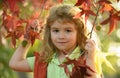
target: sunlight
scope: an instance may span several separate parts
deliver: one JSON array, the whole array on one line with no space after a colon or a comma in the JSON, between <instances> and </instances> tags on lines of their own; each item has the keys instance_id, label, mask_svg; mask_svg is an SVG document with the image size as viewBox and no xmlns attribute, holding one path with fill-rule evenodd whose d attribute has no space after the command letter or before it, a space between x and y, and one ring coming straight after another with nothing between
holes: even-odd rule
<instances>
[{"instance_id":1,"label":"sunlight","mask_svg":"<svg viewBox=\"0 0 120 78\"><path fill-rule=\"evenodd\" d=\"M117 2L113 0L111 0L112 4L111 5L118 11L120 11L120 1L118 2Z\"/></svg>"},{"instance_id":2,"label":"sunlight","mask_svg":"<svg viewBox=\"0 0 120 78\"><path fill-rule=\"evenodd\" d=\"M3 12L3 10L0 10L0 16L2 16Z\"/></svg>"},{"instance_id":3,"label":"sunlight","mask_svg":"<svg viewBox=\"0 0 120 78\"><path fill-rule=\"evenodd\" d=\"M119 66L120 68L120 43L111 43L109 46L108 52L110 52L117 56L119 59L118 58L116 62L117 66Z\"/></svg>"},{"instance_id":4,"label":"sunlight","mask_svg":"<svg viewBox=\"0 0 120 78\"><path fill-rule=\"evenodd\" d=\"M117 60L117 64L120 68L120 59Z\"/></svg>"},{"instance_id":5,"label":"sunlight","mask_svg":"<svg viewBox=\"0 0 120 78\"><path fill-rule=\"evenodd\" d=\"M120 38L120 29L118 29L116 33L117 37Z\"/></svg>"},{"instance_id":6,"label":"sunlight","mask_svg":"<svg viewBox=\"0 0 120 78\"><path fill-rule=\"evenodd\" d=\"M120 43L111 43L109 46L108 52L111 52L116 53L114 54L118 57L120 57Z\"/></svg>"}]
</instances>

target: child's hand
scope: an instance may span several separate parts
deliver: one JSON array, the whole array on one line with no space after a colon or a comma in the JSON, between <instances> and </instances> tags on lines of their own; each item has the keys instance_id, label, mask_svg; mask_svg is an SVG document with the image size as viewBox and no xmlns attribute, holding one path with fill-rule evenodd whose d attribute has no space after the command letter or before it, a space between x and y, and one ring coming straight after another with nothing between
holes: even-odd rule
<instances>
[{"instance_id":1,"label":"child's hand","mask_svg":"<svg viewBox=\"0 0 120 78\"><path fill-rule=\"evenodd\" d=\"M95 59L95 55L96 53L95 52L97 48L96 45L95 41L90 39L88 39L87 38L85 47L86 51L86 59L87 59L91 60L89 59L94 60Z\"/></svg>"},{"instance_id":2,"label":"child's hand","mask_svg":"<svg viewBox=\"0 0 120 78\"><path fill-rule=\"evenodd\" d=\"M24 37L27 41L31 42L32 44L33 45L35 41L35 39L39 39L40 40L41 39L40 34L42 30L43 26L42 28L42 24L40 24L40 21L36 19L29 21L28 25L26 27L26 31Z\"/></svg>"},{"instance_id":3,"label":"child's hand","mask_svg":"<svg viewBox=\"0 0 120 78\"><path fill-rule=\"evenodd\" d=\"M40 25L39 20L36 19L34 20L30 23L30 29L28 30L31 30L35 32L40 33L42 29L42 27Z\"/></svg>"}]
</instances>

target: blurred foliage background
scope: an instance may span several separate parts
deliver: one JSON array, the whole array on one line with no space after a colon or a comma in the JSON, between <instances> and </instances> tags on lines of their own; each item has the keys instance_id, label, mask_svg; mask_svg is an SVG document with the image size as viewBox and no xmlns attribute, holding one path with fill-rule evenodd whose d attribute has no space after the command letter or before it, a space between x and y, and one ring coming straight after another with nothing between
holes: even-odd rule
<instances>
[{"instance_id":1,"label":"blurred foliage background","mask_svg":"<svg viewBox=\"0 0 120 78\"><path fill-rule=\"evenodd\" d=\"M107 56L107 58L115 69L116 71L116 72L108 68L107 67L104 63L102 64L103 72L105 78L120 78L120 24L117 25L119 26L117 26L115 31L109 35L107 33L109 29L109 27L107 26L102 26L100 31L95 32L98 34L101 44L100 43L102 52L109 53L113 53L109 56ZM1 5L2 4L2 0L0 0L0 78L33 78L33 74L31 73L17 72L10 69L8 65L9 61L9 60L14 52L16 48L13 48L11 45L11 41L8 37L6 40L5 36L6 31L2 28L1 23L2 25L2 18L1 16L3 12L3 9ZM21 4L19 4L20 8L20 14L21 18L29 18L34 10L35 10L32 4L29 0L25 0L25 2ZM33 56L33 52L35 51L39 51L39 48L41 45L39 40L36 40L34 44L29 51L28 57L31 56ZM66 0L64 0L64 3L68 3L75 4L76 0L70 0L72 1ZM19 40L17 40L17 46L22 42ZM37 11L39 9L38 7Z\"/></svg>"}]
</instances>

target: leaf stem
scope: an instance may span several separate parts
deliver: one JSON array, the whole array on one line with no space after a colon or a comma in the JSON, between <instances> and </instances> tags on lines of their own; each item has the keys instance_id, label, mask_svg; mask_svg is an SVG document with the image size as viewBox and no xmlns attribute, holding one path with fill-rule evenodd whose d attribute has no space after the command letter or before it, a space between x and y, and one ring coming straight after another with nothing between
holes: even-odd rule
<instances>
[{"instance_id":1,"label":"leaf stem","mask_svg":"<svg viewBox=\"0 0 120 78\"><path fill-rule=\"evenodd\" d=\"M43 11L47 0L43 0L44 2L43 1L43 6L41 8L40 17L42 17L42 13Z\"/></svg>"},{"instance_id":2,"label":"leaf stem","mask_svg":"<svg viewBox=\"0 0 120 78\"><path fill-rule=\"evenodd\" d=\"M97 14L94 20L93 26L90 33L89 32L90 36L90 40L92 37L92 33L95 26L95 25L98 15L100 7L100 4L97 10L97 13L95 14Z\"/></svg>"}]
</instances>

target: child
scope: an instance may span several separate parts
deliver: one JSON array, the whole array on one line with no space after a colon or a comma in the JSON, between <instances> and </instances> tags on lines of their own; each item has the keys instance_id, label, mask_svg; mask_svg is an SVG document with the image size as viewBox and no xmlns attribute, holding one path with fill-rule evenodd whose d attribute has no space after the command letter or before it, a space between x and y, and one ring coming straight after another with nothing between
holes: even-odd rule
<instances>
[{"instance_id":1,"label":"child","mask_svg":"<svg viewBox=\"0 0 120 78\"><path fill-rule=\"evenodd\" d=\"M65 4L61 4L63 5L58 5L51 8L50 12L46 21L44 32L46 32L44 34L42 46L40 53L35 53L35 57L30 57L26 58L26 56L31 45L29 42L24 48L22 44L17 48L10 61L9 66L13 69L19 71L29 72L34 71L34 78L85 78L100 78L100 75L95 72L97 72L95 64L95 53L97 49L97 45L96 45L95 41L88 38L87 35L90 32L87 32L87 28L84 24L84 19L83 17L77 18L73 18L76 14L80 12L80 11L77 7ZM77 70L71 69L78 65L72 63L72 64L66 66L65 68L65 64L70 61L76 60L81 58L81 56L83 60L77 63L79 64L80 62L83 66L84 64L89 67L84 69L86 71L79 69L80 71L77 72ZM78 73L80 74L76 74L76 72ZM79 75L76 77L74 76Z\"/></svg>"}]
</instances>

